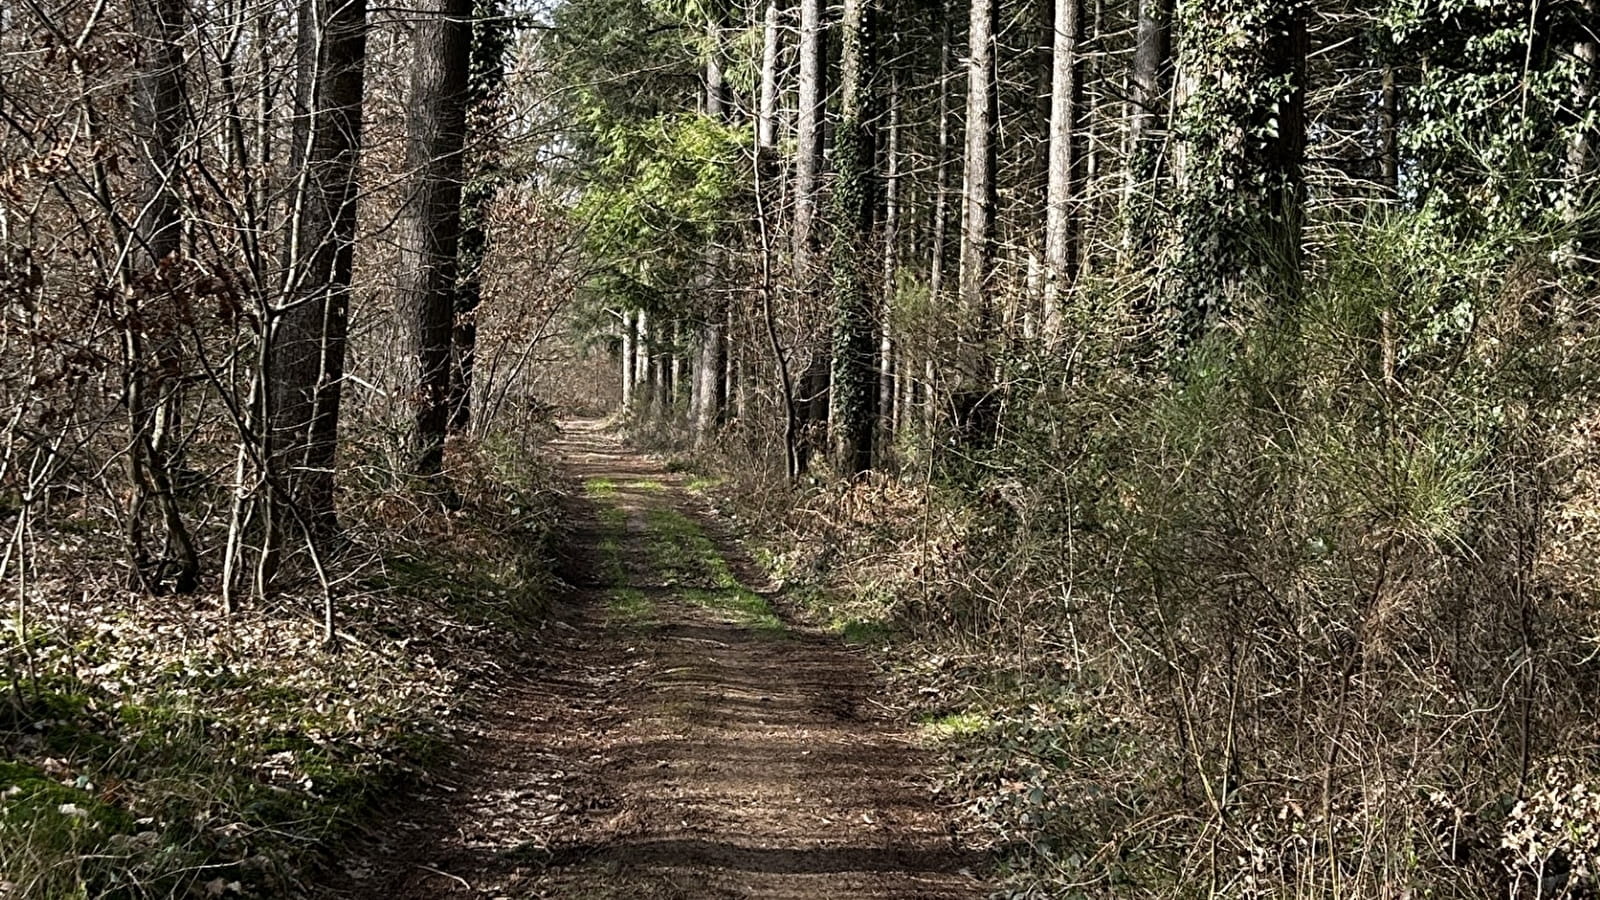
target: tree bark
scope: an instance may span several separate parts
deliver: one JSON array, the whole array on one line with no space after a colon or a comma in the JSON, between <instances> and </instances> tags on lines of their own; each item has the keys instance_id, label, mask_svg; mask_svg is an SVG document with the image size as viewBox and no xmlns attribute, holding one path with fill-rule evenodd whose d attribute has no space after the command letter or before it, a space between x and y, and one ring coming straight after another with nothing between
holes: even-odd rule
<instances>
[{"instance_id":1,"label":"tree bark","mask_svg":"<svg viewBox=\"0 0 1600 900\"><path fill-rule=\"evenodd\" d=\"M282 304L273 310L264 371L268 373L267 412L269 454L274 502L269 504L269 534L286 527L291 506L314 540L326 540L336 533L334 468L345 355L357 201L357 169L360 150L366 31L366 0L301 0L296 56L299 86L293 126L296 183L291 202L291 230L286 245Z\"/></svg>"},{"instance_id":2,"label":"tree bark","mask_svg":"<svg viewBox=\"0 0 1600 900\"><path fill-rule=\"evenodd\" d=\"M900 159L900 94L897 79L891 78L887 94L886 142L884 168L884 220L882 244L882 299L879 305L879 337L878 454L881 460L892 441L896 426L898 371L901 363L892 324L897 285L898 248L901 212Z\"/></svg>"},{"instance_id":3,"label":"tree bark","mask_svg":"<svg viewBox=\"0 0 1600 900\"><path fill-rule=\"evenodd\" d=\"M777 82L777 72L781 35L779 27L779 10L777 0L769 0L765 8L763 23L763 45L760 75L757 139L759 148L769 151L777 146L777 121L779 96Z\"/></svg>"},{"instance_id":4,"label":"tree bark","mask_svg":"<svg viewBox=\"0 0 1600 900\"><path fill-rule=\"evenodd\" d=\"M714 241L705 258L706 270L703 274L703 310L696 337L695 369L692 387L691 422L696 446L705 446L722 420L725 401L722 377L726 351L726 337L724 327L726 304L720 285L722 255ZM723 66L722 28L720 22L713 18L707 23L709 49L705 67L705 114L721 122L726 116L728 107Z\"/></svg>"},{"instance_id":5,"label":"tree bark","mask_svg":"<svg viewBox=\"0 0 1600 900\"><path fill-rule=\"evenodd\" d=\"M995 82L994 41L998 10L994 0L971 0L963 184L962 231L959 281L960 298L966 314L980 320L986 318L994 259L993 216L995 199L993 131L997 109Z\"/></svg>"},{"instance_id":6,"label":"tree bark","mask_svg":"<svg viewBox=\"0 0 1600 900\"><path fill-rule=\"evenodd\" d=\"M1171 66L1170 31L1174 0L1138 0L1138 15L1132 77L1128 142L1129 163L1125 215L1127 226L1126 245L1137 253L1148 253L1153 237L1150 202L1155 192L1153 183L1157 178L1161 153L1161 135L1166 125L1169 72Z\"/></svg>"},{"instance_id":7,"label":"tree bark","mask_svg":"<svg viewBox=\"0 0 1600 900\"><path fill-rule=\"evenodd\" d=\"M823 159L825 83L823 29L823 6L821 0L800 0L799 78L793 212L793 252L796 313L804 323L820 308L821 292L819 262L820 239L815 226L818 211L819 182ZM811 445L817 441L817 432L824 430L828 413L827 392L828 365L826 347L811 347L808 364L800 379L802 396L799 400L799 469L808 467Z\"/></svg>"},{"instance_id":8,"label":"tree bark","mask_svg":"<svg viewBox=\"0 0 1600 900\"><path fill-rule=\"evenodd\" d=\"M971 0L970 13L961 246L959 280L961 326L964 336L958 358L960 389L955 411L964 439L976 437L987 429L986 396L992 385L992 357L989 346L993 333L992 280L995 256L993 223L996 195L994 130L997 124L997 97L994 47L998 21L997 0Z\"/></svg>"},{"instance_id":9,"label":"tree bark","mask_svg":"<svg viewBox=\"0 0 1600 900\"><path fill-rule=\"evenodd\" d=\"M133 121L143 188L124 289L128 304L124 336L126 360L126 400L132 437L127 455L132 494L127 520L129 549L133 560L133 581L140 590L190 592L198 586L199 561L173 492L171 477L177 463L176 434L181 404L183 310L180 303L182 216L178 185L180 140L185 114L181 37L185 18L184 0L135 0L132 7L135 29L143 48L134 88ZM144 546L145 507L152 502L158 507L165 535L165 551L153 565Z\"/></svg>"},{"instance_id":10,"label":"tree bark","mask_svg":"<svg viewBox=\"0 0 1600 900\"><path fill-rule=\"evenodd\" d=\"M637 363L637 329L634 311L624 310L622 314L621 379L621 406L624 413L631 409L634 399L635 378Z\"/></svg>"},{"instance_id":11,"label":"tree bark","mask_svg":"<svg viewBox=\"0 0 1600 900\"><path fill-rule=\"evenodd\" d=\"M501 146L498 139L500 108L505 78L505 58L510 26L504 21L502 0L475 0L475 16L471 27L470 72L467 90L466 145L464 149L461 215L454 314L448 431L455 434L465 433L471 424L476 346L476 312L482 297L482 270L489 242L488 221L498 189Z\"/></svg>"},{"instance_id":12,"label":"tree bark","mask_svg":"<svg viewBox=\"0 0 1600 900\"><path fill-rule=\"evenodd\" d=\"M1287 85L1271 112L1262 112L1268 122L1276 112L1276 132L1264 146L1259 169L1267 175L1268 258L1263 261L1266 268L1275 272L1289 299L1298 299L1302 272L1302 237L1304 232L1307 68L1309 47L1305 5L1297 0L1285 0L1273 4L1273 13L1268 22L1268 38L1265 50L1266 74L1271 81ZM1272 132L1267 122L1261 122L1261 130Z\"/></svg>"},{"instance_id":13,"label":"tree bark","mask_svg":"<svg viewBox=\"0 0 1600 900\"><path fill-rule=\"evenodd\" d=\"M1182 316L1175 342L1180 349L1232 318L1245 291L1257 291L1283 304L1297 304L1302 289L1301 248L1306 188L1303 169L1306 141L1307 8L1300 0L1184 0L1182 29L1187 87L1183 116L1185 141L1181 227L1183 246L1177 288ZM1242 31L1254 41L1246 50L1217 48Z\"/></svg>"},{"instance_id":14,"label":"tree bark","mask_svg":"<svg viewBox=\"0 0 1600 900\"><path fill-rule=\"evenodd\" d=\"M822 0L800 0L801 19L798 52L799 73L794 184L793 239L794 279L803 292L814 291L814 258L818 244L814 229L818 205L818 183L822 165L824 136L823 123L825 87L823 67Z\"/></svg>"},{"instance_id":15,"label":"tree bark","mask_svg":"<svg viewBox=\"0 0 1600 900\"><path fill-rule=\"evenodd\" d=\"M1398 94L1393 66L1386 63L1382 66L1380 94L1378 155L1379 159L1379 182L1386 198L1398 198Z\"/></svg>"},{"instance_id":16,"label":"tree bark","mask_svg":"<svg viewBox=\"0 0 1600 900\"><path fill-rule=\"evenodd\" d=\"M411 396L413 419L411 475L432 481L441 475L450 404L451 367L462 203L463 150L465 139L470 40L471 0L424 0L414 30L411 88L407 107L407 169L409 182L404 210L397 223L402 275L398 292L399 305L411 321L410 346L416 366Z\"/></svg>"},{"instance_id":17,"label":"tree bark","mask_svg":"<svg viewBox=\"0 0 1600 900\"><path fill-rule=\"evenodd\" d=\"M951 161L950 93L949 86L952 52L951 26L947 19L941 47L940 77L938 84L939 102L937 158L936 162L929 261L929 294L931 303L937 308L943 306L945 287L945 267L948 239L949 209L949 173ZM923 361L923 410L924 426L931 430L937 408L935 387L939 374L934 354L930 353Z\"/></svg>"},{"instance_id":18,"label":"tree bark","mask_svg":"<svg viewBox=\"0 0 1600 900\"><path fill-rule=\"evenodd\" d=\"M1045 241L1044 335L1047 342L1053 343L1060 338L1063 304L1077 277L1080 188L1077 122L1081 106L1080 43L1082 0L1056 0L1053 44Z\"/></svg>"},{"instance_id":19,"label":"tree bark","mask_svg":"<svg viewBox=\"0 0 1600 900\"><path fill-rule=\"evenodd\" d=\"M833 331L829 429L835 467L843 474L856 476L871 469L877 396L873 299L871 290L876 191L873 175L874 139L869 114L873 37L869 0L844 0L841 28L841 98L834 153L836 173L833 196L837 227L833 250Z\"/></svg>"},{"instance_id":20,"label":"tree bark","mask_svg":"<svg viewBox=\"0 0 1600 900\"><path fill-rule=\"evenodd\" d=\"M635 312L635 367L634 380L635 390L634 399L637 404L642 398L651 399L651 384L653 344L650 331L650 319L644 309ZM645 388L642 396L640 392L640 386Z\"/></svg>"}]
</instances>

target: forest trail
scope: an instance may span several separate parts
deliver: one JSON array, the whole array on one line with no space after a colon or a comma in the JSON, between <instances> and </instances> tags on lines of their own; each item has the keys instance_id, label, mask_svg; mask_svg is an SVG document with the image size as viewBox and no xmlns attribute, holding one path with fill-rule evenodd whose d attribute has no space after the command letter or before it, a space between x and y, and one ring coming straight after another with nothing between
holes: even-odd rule
<instances>
[{"instance_id":1,"label":"forest trail","mask_svg":"<svg viewBox=\"0 0 1600 900\"><path fill-rule=\"evenodd\" d=\"M696 508L683 479L604 434L598 422L567 422L555 448L583 492L570 507L571 555L564 574L575 590L559 604L536 670L517 677L498 696L481 737L458 761L452 784L436 784L392 823L367 860L349 864L341 895L402 900L439 897L666 898L979 898L983 856L959 849L932 799L930 767L909 727L890 719L873 700L878 679L867 662L833 637L789 623L774 611L751 566Z\"/></svg>"}]
</instances>

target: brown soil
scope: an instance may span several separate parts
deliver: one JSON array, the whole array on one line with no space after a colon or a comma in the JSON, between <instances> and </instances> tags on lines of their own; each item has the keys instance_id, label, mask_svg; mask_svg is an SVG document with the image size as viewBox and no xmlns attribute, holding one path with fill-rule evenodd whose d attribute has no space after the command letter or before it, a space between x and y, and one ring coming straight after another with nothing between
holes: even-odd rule
<instances>
[{"instance_id":1,"label":"brown soil","mask_svg":"<svg viewBox=\"0 0 1600 900\"><path fill-rule=\"evenodd\" d=\"M929 765L910 729L873 700L883 692L869 664L835 638L786 621L783 626L707 600L713 592L673 561L675 540L687 558L699 533L746 589L740 596L782 602L760 590L751 568L674 474L603 435L594 423L569 423L557 447L572 475L590 488L571 509L573 538L567 576L575 588L556 610L538 666L497 692L483 732L458 760L449 783L435 783L345 868L339 895L404 900L441 897L674 898L979 898L983 856L959 848L932 798ZM698 535L666 534L654 523L676 512Z\"/></svg>"}]
</instances>

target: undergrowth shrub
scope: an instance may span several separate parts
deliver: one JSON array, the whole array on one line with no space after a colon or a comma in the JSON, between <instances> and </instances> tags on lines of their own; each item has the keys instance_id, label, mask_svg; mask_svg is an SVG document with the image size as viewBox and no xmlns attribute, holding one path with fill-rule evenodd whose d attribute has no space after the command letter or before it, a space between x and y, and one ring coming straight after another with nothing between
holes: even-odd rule
<instances>
[{"instance_id":1,"label":"undergrowth shrub","mask_svg":"<svg viewBox=\"0 0 1600 900\"><path fill-rule=\"evenodd\" d=\"M797 573L826 571L851 594L878 598L875 613L945 649L922 671L938 711L976 710L986 725L955 738L965 763L957 783L976 823L1008 856L1016 896L1443 897L1581 896L1597 887L1590 790L1600 779L1592 731L1597 712L1595 540L1600 539L1600 457L1595 448L1594 288L1551 264L1554 237L1496 234L1454 239L1416 212L1335 228L1299 302L1258 295L1257 307L1178 356L1149 357L1161 338L1137 327L1150 284L1111 274L1080 292L1062 353L1004 359L1008 387L996 440L980 452L930 448L941 458L908 500L881 482L815 492L801 502L828 525L792 526L837 537L834 561L814 549L778 561Z\"/></svg>"},{"instance_id":2,"label":"undergrowth shrub","mask_svg":"<svg viewBox=\"0 0 1600 900\"><path fill-rule=\"evenodd\" d=\"M216 594L153 598L125 592L112 566L85 566L115 545L95 542L96 530L64 517L38 535L25 605L12 606L1 651L12 677L0 683L0 897L306 896L339 843L423 771L440 763L506 660L535 650L531 638L553 590L552 557L559 486L548 464L520 437L455 447L452 476L461 487L462 509L448 516L425 510L415 490L377 470L355 467L343 513L347 545L328 570L337 605L337 649L326 648L316 614L321 589L311 582L225 618Z\"/></svg>"}]
</instances>

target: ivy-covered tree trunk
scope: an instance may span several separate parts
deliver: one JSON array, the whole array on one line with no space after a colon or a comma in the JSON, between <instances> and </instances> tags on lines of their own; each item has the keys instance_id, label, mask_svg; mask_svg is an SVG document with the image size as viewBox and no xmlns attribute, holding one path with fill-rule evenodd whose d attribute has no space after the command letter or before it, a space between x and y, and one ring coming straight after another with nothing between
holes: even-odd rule
<instances>
[{"instance_id":1,"label":"ivy-covered tree trunk","mask_svg":"<svg viewBox=\"0 0 1600 900\"><path fill-rule=\"evenodd\" d=\"M471 423L473 380L476 357L476 312L482 298L482 269L489 242L488 221L498 189L500 174L499 120L505 79L505 57L510 31L501 0L475 0L472 26L461 208L461 232L459 241L453 327L448 430L455 434L465 433Z\"/></svg>"},{"instance_id":2,"label":"ivy-covered tree trunk","mask_svg":"<svg viewBox=\"0 0 1600 900\"><path fill-rule=\"evenodd\" d=\"M411 319L411 347L416 366L413 390L412 475L429 480L440 476L448 422L462 199L463 148L465 139L472 0L430 0L414 27L415 51L407 116L407 167L409 181L404 212L397 223L402 272L399 289L400 307Z\"/></svg>"},{"instance_id":3,"label":"ivy-covered tree trunk","mask_svg":"<svg viewBox=\"0 0 1600 900\"><path fill-rule=\"evenodd\" d=\"M1300 293L1303 220L1307 35L1304 3L1299 0L1184 0L1180 7L1180 64L1186 84L1179 128L1185 147L1185 181L1180 220L1182 252L1179 264L1179 343L1184 346L1232 315L1248 286L1279 303L1295 303Z\"/></svg>"},{"instance_id":4,"label":"ivy-covered tree trunk","mask_svg":"<svg viewBox=\"0 0 1600 900\"><path fill-rule=\"evenodd\" d=\"M841 28L841 91L840 116L836 127L834 205L837 230L833 247L833 323L830 432L835 467L842 473L856 475L871 469L876 402L874 307L871 287L874 257L872 244L876 205L873 171L875 142L868 115L873 39L869 0L844 0Z\"/></svg>"}]
</instances>

